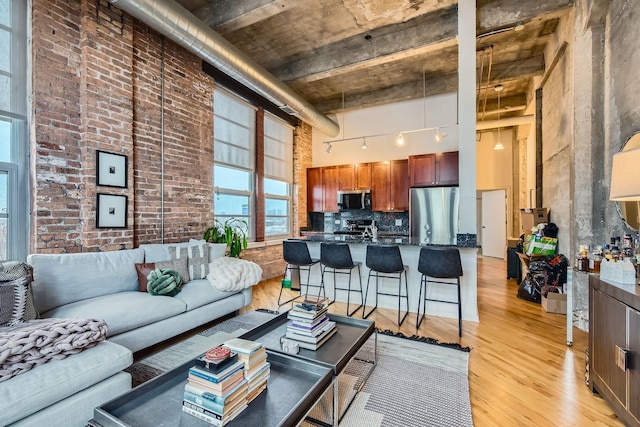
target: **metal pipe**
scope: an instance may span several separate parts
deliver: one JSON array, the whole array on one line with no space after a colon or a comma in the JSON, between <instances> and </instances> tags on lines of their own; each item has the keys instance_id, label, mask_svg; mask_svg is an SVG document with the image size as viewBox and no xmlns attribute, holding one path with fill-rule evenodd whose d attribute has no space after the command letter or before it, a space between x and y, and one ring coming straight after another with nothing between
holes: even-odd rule
<instances>
[{"instance_id":1,"label":"metal pipe","mask_svg":"<svg viewBox=\"0 0 640 427\"><path fill-rule=\"evenodd\" d=\"M524 116L519 116L515 117L503 118L499 120L490 120L478 122L477 121L476 128L477 131L481 130L496 129L494 128L522 125L532 124L534 121L534 115L526 115Z\"/></svg>"},{"instance_id":2,"label":"metal pipe","mask_svg":"<svg viewBox=\"0 0 640 427\"><path fill-rule=\"evenodd\" d=\"M143 22L147 25L211 64L234 79L282 108L287 107L294 110L300 118L328 136L335 137L339 132L339 125L321 113L306 100L251 59L179 4L172 0L109 0L109 2Z\"/></svg>"},{"instance_id":3,"label":"metal pipe","mask_svg":"<svg viewBox=\"0 0 640 427\"><path fill-rule=\"evenodd\" d=\"M164 112L165 90L165 38L163 35L161 38L161 84L160 129L160 141L161 145L160 149L161 161L161 179L160 192L161 214L161 243L164 244L164 227L165 223L164 212L164 175L165 177L164 168L165 165L164 160Z\"/></svg>"}]
</instances>

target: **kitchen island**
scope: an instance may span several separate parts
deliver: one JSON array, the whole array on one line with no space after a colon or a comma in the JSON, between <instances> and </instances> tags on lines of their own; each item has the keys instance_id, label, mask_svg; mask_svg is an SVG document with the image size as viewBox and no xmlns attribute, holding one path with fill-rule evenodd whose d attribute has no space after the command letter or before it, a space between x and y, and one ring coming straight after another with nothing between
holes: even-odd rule
<instances>
[{"instance_id":1,"label":"kitchen island","mask_svg":"<svg viewBox=\"0 0 640 427\"><path fill-rule=\"evenodd\" d=\"M408 266L407 273L409 296L409 312L417 313L421 274L417 269L420 250L421 246L444 247L455 247L459 249L464 273L461 282L462 316L463 320L478 322L477 295L477 245L429 245L421 244L406 236L380 236L376 239L368 238L358 235L319 234L314 233L300 237L306 241L312 258L320 259L320 243L325 242L347 243L350 248L353 260L362 263L361 272L364 293L369 272L365 264L366 254L366 246L370 244L386 245L393 244L398 245L405 265ZM457 318L457 305L437 302L427 301L426 312L427 316L437 316L453 318ZM430 284L427 291L429 298L456 301L456 290L454 286ZM328 273L325 278L325 287L330 298L342 302L346 302L348 292L339 290L335 296L333 281L333 274ZM380 295L378 307L397 310L398 304L397 297ZM397 280L381 278L379 283L381 292L397 291ZM321 280L320 265L311 269L311 284L319 284ZM372 277L368 299L366 303L369 308L375 304L375 284ZM347 275L335 275L339 287L346 287L348 280ZM357 269L353 269L352 288L358 288ZM356 293L351 294L351 303L358 301L360 296ZM415 316L409 316L407 322L415 322ZM361 315L360 311L355 315Z\"/></svg>"}]
</instances>

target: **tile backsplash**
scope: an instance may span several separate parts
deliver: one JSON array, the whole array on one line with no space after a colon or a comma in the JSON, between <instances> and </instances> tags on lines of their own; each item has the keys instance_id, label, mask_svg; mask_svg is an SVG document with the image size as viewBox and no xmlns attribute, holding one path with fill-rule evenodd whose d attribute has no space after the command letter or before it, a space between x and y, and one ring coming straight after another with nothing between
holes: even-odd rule
<instances>
[{"instance_id":1,"label":"tile backsplash","mask_svg":"<svg viewBox=\"0 0 640 427\"><path fill-rule=\"evenodd\" d=\"M383 212L361 211L346 211L348 212L330 213L309 213L309 224L311 231L331 233L341 230L347 230L346 220L355 220L374 219L380 233L408 235L409 231L409 221L408 212L404 211L398 212Z\"/></svg>"}]
</instances>

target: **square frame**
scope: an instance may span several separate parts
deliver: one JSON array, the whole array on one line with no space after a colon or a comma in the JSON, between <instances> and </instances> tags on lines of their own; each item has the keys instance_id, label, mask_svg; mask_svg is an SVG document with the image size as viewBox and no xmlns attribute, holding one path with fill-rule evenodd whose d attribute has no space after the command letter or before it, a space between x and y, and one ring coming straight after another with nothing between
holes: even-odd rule
<instances>
[{"instance_id":1,"label":"square frame","mask_svg":"<svg viewBox=\"0 0 640 427\"><path fill-rule=\"evenodd\" d=\"M98 193L96 200L96 228L127 228L127 216L128 198L124 195L115 195L102 193Z\"/></svg>"},{"instance_id":2,"label":"square frame","mask_svg":"<svg viewBox=\"0 0 640 427\"><path fill-rule=\"evenodd\" d=\"M127 175L128 159L126 155L96 150L96 182L98 186L103 186L123 188L127 188Z\"/></svg>"}]
</instances>

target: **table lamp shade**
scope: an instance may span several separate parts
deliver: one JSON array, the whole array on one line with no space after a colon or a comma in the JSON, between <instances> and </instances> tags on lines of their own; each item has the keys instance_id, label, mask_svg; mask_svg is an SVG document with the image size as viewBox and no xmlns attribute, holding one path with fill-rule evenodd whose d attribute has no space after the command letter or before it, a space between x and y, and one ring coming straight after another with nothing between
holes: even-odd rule
<instances>
[{"instance_id":1,"label":"table lamp shade","mask_svg":"<svg viewBox=\"0 0 640 427\"><path fill-rule=\"evenodd\" d=\"M630 149L623 151L614 155L613 160L611 176L610 196L610 200L615 201L635 201L640 200L640 174L637 173L640 166L640 148Z\"/></svg>"}]
</instances>

